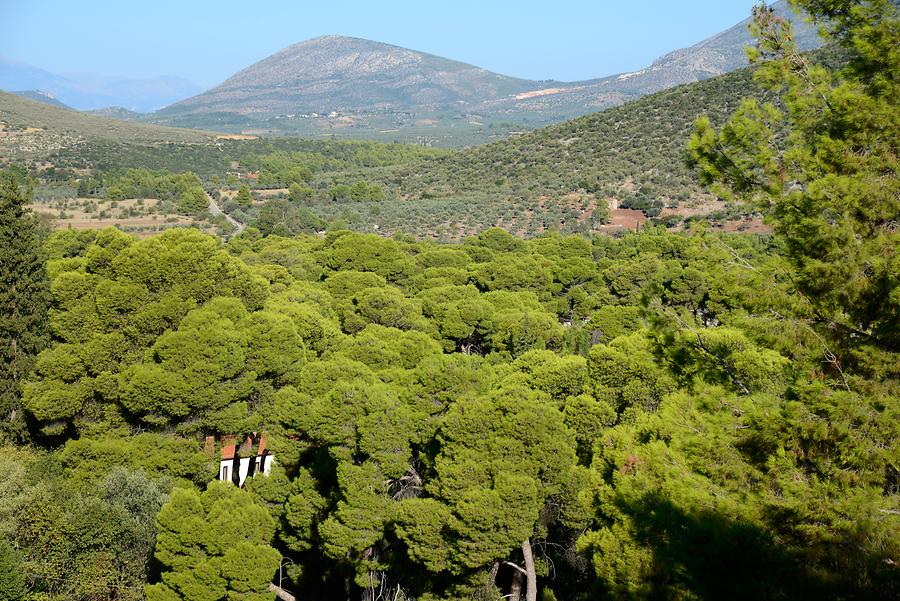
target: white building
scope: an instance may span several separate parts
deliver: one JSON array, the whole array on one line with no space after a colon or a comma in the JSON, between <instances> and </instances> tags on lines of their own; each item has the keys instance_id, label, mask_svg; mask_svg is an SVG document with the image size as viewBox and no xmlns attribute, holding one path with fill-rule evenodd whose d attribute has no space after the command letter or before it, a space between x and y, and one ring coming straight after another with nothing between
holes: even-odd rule
<instances>
[{"instance_id":1,"label":"white building","mask_svg":"<svg viewBox=\"0 0 900 601\"><path fill-rule=\"evenodd\" d=\"M224 436L222 442L218 479L224 481L230 481L240 487L244 485L247 478L259 473L270 474L274 459L266 446L266 441L264 433L253 433L238 445L236 436Z\"/></svg>"}]
</instances>

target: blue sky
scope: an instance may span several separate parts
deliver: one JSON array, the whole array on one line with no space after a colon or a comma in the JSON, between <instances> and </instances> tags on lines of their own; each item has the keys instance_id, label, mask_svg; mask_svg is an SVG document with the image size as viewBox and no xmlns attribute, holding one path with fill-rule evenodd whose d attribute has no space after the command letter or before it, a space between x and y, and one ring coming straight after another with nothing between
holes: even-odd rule
<instances>
[{"instance_id":1,"label":"blue sky","mask_svg":"<svg viewBox=\"0 0 900 601\"><path fill-rule=\"evenodd\" d=\"M294 1L111 0L106 2L62 0L0 0L0 56L34 65L58 73L84 71L139 77L177 74L204 86L214 85L236 71L292 43L330 33L369 38L468 62L508 75L536 79L579 80L641 68L661 54L697 42L747 17L756 0L693 0L493 1L447 0L341 2L336 0Z\"/></svg>"}]
</instances>

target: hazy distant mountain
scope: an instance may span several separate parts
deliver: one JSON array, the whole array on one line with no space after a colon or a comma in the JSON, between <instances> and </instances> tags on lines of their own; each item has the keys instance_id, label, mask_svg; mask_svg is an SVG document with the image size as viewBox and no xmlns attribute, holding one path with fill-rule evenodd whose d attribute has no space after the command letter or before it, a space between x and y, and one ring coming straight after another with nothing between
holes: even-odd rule
<instances>
[{"instance_id":1,"label":"hazy distant mountain","mask_svg":"<svg viewBox=\"0 0 900 601\"><path fill-rule=\"evenodd\" d=\"M0 56L0 88L7 91L20 90L45 90L54 93L58 90L66 87L69 83L65 78L28 64L9 61Z\"/></svg>"},{"instance_id":2,"label":"hazy distant mountain","mask_svg":"<svg viewBox=\"0 0 900 601\"><path fill-rule=\"evenodd\" d=\"M452 128L457 139L461 130L471 129L476 140L498 135L490 124L517 124L527 127L544 125L593 112L684 83L702 80L747 66L743 48L753 42L747 28L750 18L694 46L670 52L642 70L581 82L532 81L501 75L467 64L379 42L339 36L325 36L291 46L239 72L211 90L176 103L145 118L155 123L229 131L251 130L255 133L287 133L352 137L404 136L430 136L440 143ZM774 5L779 14L794 20L801 49L813 49L821 43L815 31L793 15L785 0Z\"/></svg>"},{"instance_id":3,"label":"hazy distant mountain","mask_svg":"<svg viewBox=\"0 0 900 601\"><path fill-rule=\"evenodd\" d=\"M62 108L70 109L71 108L64 104L51 93L38 90L27 90L23 91L16 91L12 93L15 95Z\"/></svg>"},{"instance_id":4,"label":"hazy distant mountain","mask_svg":"<svg viewBox=\"0 0 900 601\"><path fill-rule=\"evenodd\" d=\"M570 111L588 112L611 106L678 85L702 80L746 67L748 62L743 48L754 43L748 28L751 21L749 17L742 22L691 47L676 50L659 58L646 68L633 72L619 74L597 80L577 83L562 87L556 93L540 96L536 100L522 99L507 100L502 107L507 111L526 111L530 109L551 114L561 113L572 117ZM822 43L815 28L794 14L785 0L773 4L776 14L793 22L795 38L801 51L818 48Z\"/></svg>"},{"instance_id":5,"label":"hazy distant mountain","mask_svg":"<svg viewBox=\"0 0 900 601\"><path fill-rule=\"evenodd\" d=\"M18 90L40 90L50 93L66 105L81 110L97 109L112 106L121 106L137 112L149 112L200 92L202 88L194 83L180 77L164 76L152 78L133 78L110 76L88 73L55 74L33 66L0 58L0 89L9 91Z\"/></svg>"},{"instance_id":6,"label":"hazy distant mountain","mask_svg":"<svg viewBox=\"0 0 900 601\"><path fill-rule=\"evenodd\" d=\"M260 117L302 112L404 111L413 108L447 106L456 103L472 103L506 96L535 88L535 82L505 76L463 63L374 41L333 35L317 38L293 45L239 72L215 88L160 111L159 116L203 112L230 112Z\"/></svg>"},{"instance_id":7,"label":"hazy distant mountain","mask_svg":"<svg viewBox=\"0 0 900 601\"><path fill-rule=\"evenodd\" d=\"M106 107L106 108L84 111L92 115L127 121L137 120L143 115L141 113L121 107Z\"/></svg>"}]
</instances>

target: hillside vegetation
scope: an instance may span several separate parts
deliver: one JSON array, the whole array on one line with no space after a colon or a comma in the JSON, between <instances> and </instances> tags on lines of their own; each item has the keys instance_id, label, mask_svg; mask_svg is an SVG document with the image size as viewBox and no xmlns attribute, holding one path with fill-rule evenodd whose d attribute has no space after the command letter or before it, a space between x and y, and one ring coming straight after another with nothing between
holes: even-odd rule
<instances>
[{"instance_id":1,"label":"hillside vegetation","mask_svg":"<svg viewBox=\"0 0 900 601\"><path fill-rule=\"evenodd\" d=\"M719 220L738 218L748 210L719 201L698 181L688 164L687 146L696 120L706 115L712 124L720 124L747 98L778 101L776 96L753 81L755 70L750 68L650 95L627 104L505 140L388 169L365 172L365 177L383 183L410 213L417 212L417 202L431 207L440 206L443 198L450 208L462 197L477 197L500 212L491 224L506 227L515 232L538 231L521 208L555 207L562 221L540 219L544 228L551 224L565 231L577 231L585 225L583 209L613 200L617 206L638 209L655 218L666 207L682 209L680 213L714 217ZM833 47L807 56L814 62L832 66L846 63L842 53ZM573 215L563 215L572 208L569 200L574 193L593 197ZM517 206L518 221L511 228L499 218Z\"/></svg>"},{"instance_id":2,"label":"hillside vegetation","mask_svg":"<svg viewBox=\"0 0 900 601\"><path fill-rule=\"evenodd\" d=\"M351 182L361 178L381 184L388 191L388 202L379 203L375 216L369 214L375 206L362 204L342 208L326 202L310 207L323 216L345 216L354 227L434 233L453 237L479 231L484 226L498 226L518 234L535 235L549 228L567 232L594 231L605 222L607 205L638 209L654 218L669 206L667 222L674 225L684 215L708 216L713 212L715 220L740 219L748 210L718 202L697 180L687 162L687 145L696 119L705 114L718 125L739 105L742 97L773 98L753 81L753 70L747 69L654 94L618 107L501 141L387 168L332 174L327 180L330 184Z\"/></svg>"},{"instance_id":3,"label":"hillside vegetation","mask_svg":"<svg viewBox=\"0 0 900 601\"><path fill-rule=\"evenodd\" d=\"M600 112L499 142L472 148L455 154L399 169L385 177L393 180L402 197L436 196L474 191L533 196L562 194L580 189L610 196L638 193L653 199L685 200L700 193L701 189L685 163L685 148L695 120L701 115L708 114L714 122L721 123L745 96L765 97L763 91L753 83L751 70L746 69L705 81L678 87Z\"/></svg>"},{"instance_id":4,"label":"hillside vegetation","mask_svg":"<svg viewBox=\"0 0 900 601\"><path fill-rule=\"evenodd\" d=\"M157 196L156 208L197 214L215 193L224 208L251 221L225 240L192 228L175 228L141 239L115 229L49 232L28 208L35 179L22 167L0 172L0 601L381 601L808 600L870 601L900 598L900 77L900 8L889 0L798 0L850 55L838 69L823 67L799 52L788 24L765 6L755 8L757 81L782 94L778 103L747 96L726 119L698 118L686 143L686 160L716 195L765 214L770 234L728 233L701 224L679 232L655 225L613 236L544 232L528 239L491 227L455 243L347 231L318 217L329 207L438 207L436 198L391 201L386 185L361 174L403 173L382 146L336 144L320 153L275 148L243 159L258 166L254 189L232 174L237 189L214 188L193 173L133 168L94 173L78 180L82 193L124 203L132 196ZM410 154L403 161L441 164L458 158Z\"/></svg>"},{"instance_id":5,"label":"hillside vegetation","mask_svg":"<svg viewBox=\"0 0 900 601\"><path fill-rule=\"evenodd\" d=\"M294 204L326 221L363 231L405 232L452 241L494 225L520 235L533 236L550 229L566 232L598 232L609 219L607 205L636 209L675 226L685 219L713 218L719 225L747 219L748 210L720 202L697 182L686 162L686 147L694 121L704 113L717 125L748 95L762 100L772 97L753 82L753 69L746 69L665 91L598 113L494 143L453 152L399 144L302 140L288 138L218 139L200 143L141 143L97 138L43 153L38 161L50 161L59 172L55 179L78 178L74 174L88 169L97 181L128 167L196 173L210 191L221 190L227 199L243 182L255 189L280 189L281 199L288 199L291 184L303 187ZM238 181L226 176L235 160L239 171L258 171L259 179ZM356 185L378 186L378 195L351 195L342 191ZM237 219L251 224L255 210L233 213ZM834 51L816 54L817 60L836 61ZM320 228L323 222L306 220L309 228ZM47 171L35 171L36 178L47 180ZM230 214L239 207L222 204ZM101 185L95 195L105 195Z\"/></svg>"},{"instance_id":6,"label":"hillside vegetation","mask_svg":"<svg viewBox=\"0 0 900 601\"><path fill-rule=\"evenodd\" d=\"M141 144L176 143L198 143L207 142L213 137L204 132L115 120L63 108L0 91L0 119L6 126L6 130L21 130L27 128L41 129L57 135L69 135L82 139L94 139Z\"/></svg>"}]
</instances>

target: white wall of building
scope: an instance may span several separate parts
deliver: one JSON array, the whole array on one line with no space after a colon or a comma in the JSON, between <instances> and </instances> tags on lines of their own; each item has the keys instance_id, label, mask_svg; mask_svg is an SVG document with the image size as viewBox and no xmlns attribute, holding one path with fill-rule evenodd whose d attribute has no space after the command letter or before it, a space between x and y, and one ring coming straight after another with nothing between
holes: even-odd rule
<instances>
[{"instance_id":1,"label":"white wall of building","mask_svg":"<svg viewBox=\"0 0 900 601\"><path fill-rule=\"evenodd\" d=\"M255 473L263 473L268 476L274 463L274 457L270 455L266 455L264 468L260 471L260 462L264 457L253 457L241 458L239 461L239 486L243 486L248 474L250 463L252 461L256 462ZM232 471L234 464L234 460L221 460L219 470L218 479L225 481L232 481Z\"/></svg>"}]
</instances>

